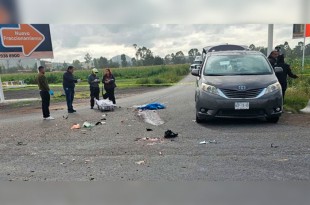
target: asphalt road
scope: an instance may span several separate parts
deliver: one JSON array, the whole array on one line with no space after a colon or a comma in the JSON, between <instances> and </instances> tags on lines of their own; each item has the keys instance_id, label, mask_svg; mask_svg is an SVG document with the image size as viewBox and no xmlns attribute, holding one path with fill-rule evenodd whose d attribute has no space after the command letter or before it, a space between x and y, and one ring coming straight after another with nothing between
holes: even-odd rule
<instances>
[{"instance_id":1,"label":"asphalt road","mask_svg":"<svg viewBox=\"0 0 310 205\"><path fill-rule=\"evenodd\" d=\"M106 120L102 120L105 124L77 130L70 130L71 126L75 123L82 125L84 121L95 123L101 120L104 113L97 110L90 110L88 106L77 107L77 113L68 115L63 110L53 111L54 121L48 121L42 120L42 114L38 111L20 116L1 116L0 123L0 181L58 181L145 180L173 180L231 181L310 180L310 126L301 126L295 123L287 123L284 115L277 124L270 124L262 120L219 120L203 124L198 124L194 121L195 117L194 100L194 76L188 76L179 85L126 98L119 99L117 103L119 107L113 112L106 112ZM132 106L158 102L165 104L167 109L156 111L165 124L155 126L144 122ZM178 137L171 140L163 138L164 132L169 129L178 133ZM217 143L198 144L205 140L218 142ZM154 131L146 131L147 127ZM150 140L143 140L146 136Z\"/></svg>"}]
</instances>

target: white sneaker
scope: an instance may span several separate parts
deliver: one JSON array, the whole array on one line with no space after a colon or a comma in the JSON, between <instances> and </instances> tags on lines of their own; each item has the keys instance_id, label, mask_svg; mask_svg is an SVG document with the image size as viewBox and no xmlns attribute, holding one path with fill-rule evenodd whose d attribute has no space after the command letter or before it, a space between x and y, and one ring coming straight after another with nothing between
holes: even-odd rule
<instances>
[{"instance_id":1,"label":"white sneaker","mask_svg":"<svg viewBox=\"0 0 310 205\"><path fill-rule=\"evenodd\" d=\"M54 120L56 118L54 118L50 116L46 118L43 119L46 120Z\"/></svg>"}]
</instances>

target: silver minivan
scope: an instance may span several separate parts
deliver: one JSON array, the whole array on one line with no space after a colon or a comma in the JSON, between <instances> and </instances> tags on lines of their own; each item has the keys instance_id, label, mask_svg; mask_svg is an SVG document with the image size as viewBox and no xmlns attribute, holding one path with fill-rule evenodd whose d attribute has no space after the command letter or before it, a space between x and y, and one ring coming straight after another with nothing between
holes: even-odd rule
<instances>
[{"instance_id":1,"label":"silver minivan","mask_svg":"<svg viewBox=\"0 0 310 205\"><path fill-rule=\"evenodd\" d=\"M218 118L264 118L269 122L277 123L282 112L283 108L283 101L281 87L274 72L282 72L282 68L278 67L273 69L268 60L261 52L245 50L226 50L224 51L214 51L205 53L204 61L201 68L191 70L192 75L198 76L195 94L196 110L196 122L200 123L207 119Z\"/></svg>"}]
</instances>

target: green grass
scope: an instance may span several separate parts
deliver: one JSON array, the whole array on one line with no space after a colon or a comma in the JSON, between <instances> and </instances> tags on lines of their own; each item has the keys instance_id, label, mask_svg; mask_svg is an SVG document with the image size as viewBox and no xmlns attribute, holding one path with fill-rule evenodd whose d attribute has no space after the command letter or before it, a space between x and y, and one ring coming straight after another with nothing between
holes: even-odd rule
<instances>
[{"instance_id":1,"label":"green grass","mask_svg":"<svg viewBox=\"0 0 310 205\"><path fill-rule=\"evenodd\" d=\"M134 67L118 68L112 69L113 74L119 87L128 84L139 84L146 79L150 79L149 83L157 84L168 83L174 83L181 79L184 75L188 74L188 64L184 64L180 65L166 65L154 66ZM24 80L28 84L36 85L36 79L37 73L18 73L14 74L1 74L2 81L11 81ZM46 76L49 84L54 84L60 87L62 82L62 77L64 72L46 72ZM73 73L76 78L79 78L84 82L80 85L87 85L87 79L90 73L90 70L77 70ZM101 79L103 70L98 72Z\"/></svg>"}]
</instances>

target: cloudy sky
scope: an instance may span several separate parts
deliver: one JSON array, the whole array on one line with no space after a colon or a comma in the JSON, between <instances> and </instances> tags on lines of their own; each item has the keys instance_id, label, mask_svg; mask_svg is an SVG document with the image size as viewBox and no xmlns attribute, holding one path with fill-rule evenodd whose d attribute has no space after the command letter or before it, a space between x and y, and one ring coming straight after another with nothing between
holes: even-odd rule
<instances>
[{"instance_id":1,"label":"cloudy sky","mask_svg":"<svg viewBox=\"0 0 310 205\"><path fill-rule=\"evenodd\" d=\"M154 55L163 56L183 50L185 55L192 47L201 50L203 46L225 43L262 46L267 47L267 40L268 24L274 24L274 45L288 41L291 46L295 46L300 39L292 40L292 25L299 23L310 23L310 0L214 0L39 0L9 0L17 3L19 22L32 24L39 23L50 24L55 61L60 62L71 62L75 59L82 61L87 51L95 58L102 56L109 58L124 53L133 58L135 51L132 45L145 46L153 51Z\"/></svg>"},{"instance_id":2,"label":"cloudy sky","mask_svg":"<svg viewBox=\"0 0 310 205\"><path fill-rule=\"evenodd\" d=\"M163 57L168 54L175 53L182 50L185 55L192 48L197 48L200 50L205 46L225 43L246 45L248 46L253 43L256 46L262 46L267 47L268 24L170 24L109 24L52 24L50 25L54 54L54 61L64 62L62 61L71 62L75 59L83 61L86 53L89 52L91 56L97 58L101 56L109 58L123 53L134 58L135 51L133 44L147 47L156 55ZM292 24L274 24L274 45L281 44L287 40L292 47L304 39L292 39Z\"/></svg>"}]
</instances>

